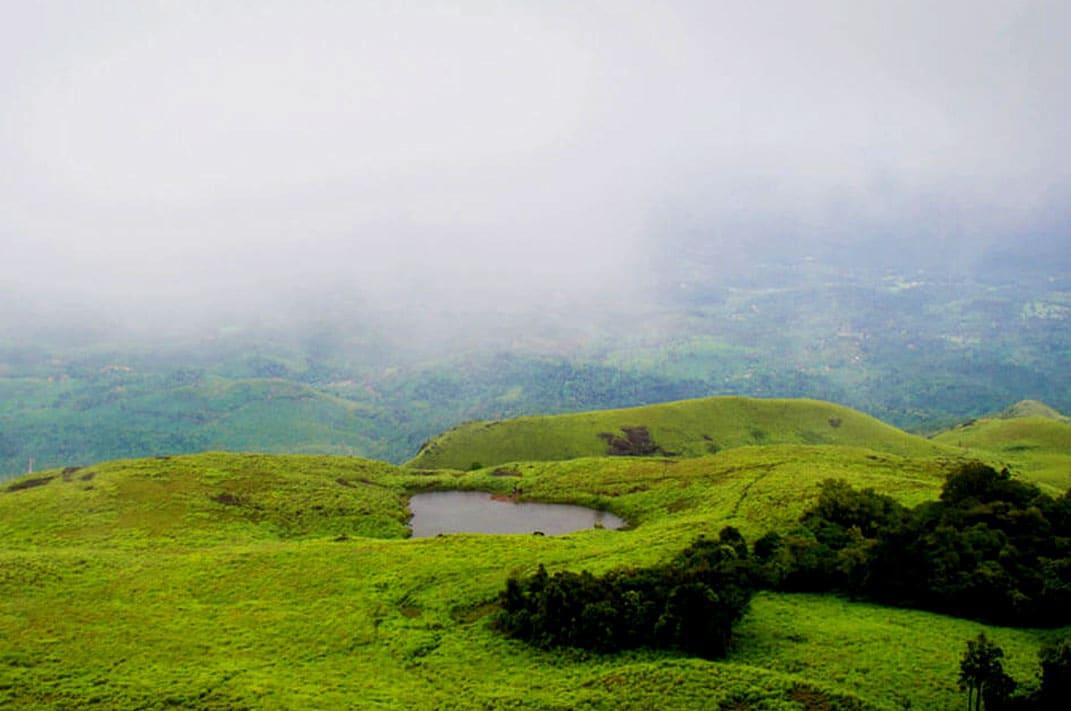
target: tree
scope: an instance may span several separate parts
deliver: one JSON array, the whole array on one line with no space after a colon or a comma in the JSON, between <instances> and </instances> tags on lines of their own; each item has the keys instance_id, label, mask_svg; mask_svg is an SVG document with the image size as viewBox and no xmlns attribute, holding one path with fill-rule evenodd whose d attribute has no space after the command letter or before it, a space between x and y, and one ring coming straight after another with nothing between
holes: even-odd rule
<instances>
[{"instance_id":1,"label":"tree","mask_svg":"<svg viewBox=\"0 0 1071 711\"><path fill-rule=\"evenodd\" d=\"M976 639L967 641L967 649L960 662L959 689L968 691L968 708L981 709L987 690L1000 694L1009 695L1008 683L1015 684L1004 672L1000 660L1004 655L1003 650L987 638L983 631ZM994 698L992 693L988 698Z\"/></svg>"},{"instance_id":2,"label":"tree","mask_svg":"<svg viewBox=\"0 0 1071 711\"><path fill-rule=\"evenodd\" d=\"M1039 653L1039 658L1041 669L1041 682L1039 691L1040 709L1053 709L1064 708L1071 696L1071 638L1066 638L1058 643L1043 645Z\"/></svg>"}]
</instances>

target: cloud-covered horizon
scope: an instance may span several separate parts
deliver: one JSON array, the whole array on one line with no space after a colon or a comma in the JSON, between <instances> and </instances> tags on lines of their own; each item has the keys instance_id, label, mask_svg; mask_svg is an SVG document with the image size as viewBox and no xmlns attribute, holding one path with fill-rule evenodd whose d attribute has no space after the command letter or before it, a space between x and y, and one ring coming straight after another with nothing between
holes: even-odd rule
<instances>
[{"instance_id":1,"label":"cloud-covered horizon","mask_svg":"<svg viewBox=\"0 0 1071 711\"><path fill-rule=\"evenodd\" d=\"M320 288L353 300L354 308L523 312L541 304L601 304L623 295L644 299L642 275L651 259L683 233L729 255L809 242L848 247L881 237L910 250L948 244L952 255L1066 226L1071 184L1071 6L1061 2L844 2L608 2L8 3L0 27L0 286L15 316L21 304L94 304L143 319L290 308L298 295Z\"/></svg>"}]
</instances>

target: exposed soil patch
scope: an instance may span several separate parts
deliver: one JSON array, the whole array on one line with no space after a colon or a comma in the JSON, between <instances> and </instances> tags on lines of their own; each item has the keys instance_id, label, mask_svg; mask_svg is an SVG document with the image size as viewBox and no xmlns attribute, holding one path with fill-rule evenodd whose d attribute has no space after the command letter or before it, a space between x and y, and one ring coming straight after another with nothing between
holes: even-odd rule
<instances>
[{"instance_id":1,"label":"exposed soil patch","mask_svg":"<svg viewBox=\"0 0 1071 711\"><path fill-rule=\"evenodd\" d=\"M709 434L703 434L702 439L704 440L706 452L710 454L716 454L722 449Z\"/></svg>"},{"instance_id":2,"label":"exposed soil patch","mask_svg":"<svg viewBox=\"0 0 1071 711\"><path fill-rule=\"evenodd\" d=\"M96 472L92 471L88 471L78 477L82 481L90 481L96 476Z\"/></svg>"},{"instance_id":3,"label":"exposed soil patch","mask_svg":"<svg viewBox=\"0 0 1071 711\"><path fill-rule=\"evenodd\" d=\"M666 507L667 512L672 513L677 513L693 507L694 505L688 498L682 498L669 503Z\"/></svg>"},{"instance_id":4,"label":"exposed soil patch","mask_svg":"<svg viewBox=\"0 0 1071 711\"><path fill-rule=\"evenodd\" d=\"M27 479L9 485L6 490L8 493L12 492L34 488L47 484L55 478L55 476L49 476L32 479Z\"/></svg>"},{"instance_id":5,"label":"exposed soil patch","mask_svg":"<svg viewBox=\"0 0 1071 711\"><path fill-rule=\"evenodd\" d=\"M496 602L487 602L478 605L454 608L450 613L451 617L457 622L464 624L472 623L495 612L499 607Z\"/></svg>"},{"instance_id":6,"label":"exposed soil patch","mask_svg":"<svg viewBox=\"0 0 1071 711\"><path fill-rule=\"evenodd\" d=\"M864 707L861 703L853 699L837 696L833 696L819 689L797 683L787 694L790 699L802 705L804 711L861 711Z\"/></svg>"},{"instance_id":7,"label":"exposed soil patch","mask_svg":"<svg viewBox=\"0 0 1071 711\"><path fill-rule=\"evenodd\" d=\"M497 477L520 477L522 476L520 472L512 469L504 468L498 468L491 472L490 476Z\"/></svg>"},{"instance_id":8,"label":"exposed soil patch","mask_svg":"<svg viewBox=\"0 0 1071 711\"><path fill-rule=\"evenodd\" d=\"M212 497L211 500L224 505L233 506L239 506L243 505L243 502L239 496L225 492Z\"/></svg>"},{"instance_id":9,"label":"exposed soil patch","mask_svg":"<svg viewBox=\"0 0 1071 711\"><path fill-rule=\"evenodd\" d=\"M611 674L602 678L602 682L605 687L609 689L612 689L627 683L628 679L622 674ZM586 683L585 686L590 686L590 683Z\"/></svg>"},{"instance_id":10,"label":"exposed soil patch","mask_svg":"<svg viewBox=\"0 0 1071 711\"><path fill-rule=\"evenodd\" d=\"M352 488L356 488L354 484L348 481L343 478L337 478L336 483L342 486Z\"/></svg>"},{"instance_id":11,"label":"exposed soil patch","mask_svg":"<svg viewBox=\"0 0 1071 711\"><path fill-rule=\"evenodd\" d=\"M67 467L63 469L61 473L64 482L71 481L73 475L77 472L81 470L81 467L74 466L76 467Z\"/></svg>"},{"instance_id":12,"label":"exposed soil patch","mask_svg":"<svg viewBox=\"0 0 1071 711\"><path fill-rule=\"evenodd\" d=\"M830 417L828 420L828 424L833 428L839 428L842 423L842 419L838 417Z\"/></svg>"},{"instance_id":13,"label":"exposed soil patch","mask_svg":"<svg viewBox=\"0 0 1071 711\"><path fill-rule=\"evenodd\" d=\"M612 433L599 433L599 437L607 442L608 449L607 453L612 456L649 456L664 453L651 437L646 426L622 426L620 429L624 436L619 436Z\"/></svg>"}]
</instances>

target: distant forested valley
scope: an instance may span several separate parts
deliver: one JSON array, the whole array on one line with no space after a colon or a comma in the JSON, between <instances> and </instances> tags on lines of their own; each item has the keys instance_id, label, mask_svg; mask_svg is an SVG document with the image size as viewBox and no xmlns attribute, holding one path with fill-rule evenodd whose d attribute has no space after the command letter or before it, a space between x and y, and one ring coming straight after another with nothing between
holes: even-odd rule
<instances>
[{"instance_id":1,"label":"distant forested valley","mask_svg":"<svg viewBox=\"0 0 1071 711\"><path fill-rule=\"evenodd\" d=\"M210 449L355 454L398 462L409 459L427 437L464 421L628 406L717 394L817 398L842 403L909 430L926 433L995 411L1023 398L1038 398L1064 411L1071 410L1066 364L1071 361L1071 282L1067 269L1047 258L993 258L970 273L851 268L808 257L750 267L746 273L713 277L712 256L683 252L680 266L646 285L644 297L578 315L562 305L548 305L531 318L443 317L440 325L413 334L393 330L387 317L374 321L335 302L301 323L268 319L168 339L86 323L63 325L36 313L2 327L0 342L0 476L28 469L143 455L201 451Z\"/></svg>"}]
</instances>

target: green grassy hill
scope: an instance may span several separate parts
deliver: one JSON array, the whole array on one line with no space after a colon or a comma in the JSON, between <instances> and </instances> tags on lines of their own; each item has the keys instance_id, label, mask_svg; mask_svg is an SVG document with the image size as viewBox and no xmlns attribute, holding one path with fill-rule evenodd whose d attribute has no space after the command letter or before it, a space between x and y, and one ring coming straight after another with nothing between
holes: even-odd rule
<instances>
[{"instance_id":1,"label":"green grassy hill","mask_svg":"<svg viewBox=\"0 0 1071 711\"><path fill-rule=\"evenodd\" d=\"M652 650L603 655L572 651L540 651L499 635L488 626L492 604L508 573L532 571L540 561L552 569L601 570L664 560L698 535L736 524L749 536L793 524L826 477L841 477L912 503L935 496L952 462L944 457L908 457L843 446L778 445L742 447L691 459L617 457L519 463L509 469L422 472L348 457L213 454L114 462L74 471L53 470L14 480L0 492L0 704L7 707L102 707L471 708L643 708L862 709L949 708L963 702L954 682L963 641L983 629L1006 649L1008 671L1029 685L1035 673L1037 645L1062 631L1006 630L933 614L853 603L829 596L760 594L742 625L731 657L715 663ZM481 489L608 508L632 522L630 531L591 530L558 537L460 535L408 540L404 526L408 493L430 488Z\"/></svg>"},{"instance_id":2,"label":"green grassy hill","mask_svg":"<svg viewBox=\"0 0 1071 711\"><path fill-rule=\"evenodd\" d=\"M932 440L945 445L961 448L964 453L989 458L1006 466L1019 476L1062 491L1071 487L1071 422L1051 408L1032 401L1024 401L995 417L977 420L936 435Z\"/></svg>"},{"instance_id":3,"label":"green grassy hill","mask_svg":"<svg viewBox=\"0 0 1071 711\"><path fill-rule=\"evenodd\" d=\"M1071 421L1071 418L1066 417L1057 410L1043 402L1036 400L1022 400L1010 406L996 416L1002 419L1011 419L1029 417L1037 417L1050 419L1065 422Z\"/></svg>"},{"instance_id":4,"label":"green grassy hill","mask_svg":"<svg viewBox=\"0 0 1071 711\"><path fill-rule=\"evenodd\" d=\"M427 442L409 465L417 467L444 467L464 469L473 465L490 466L512 461L559 460L610 454L615 448L623 453L634 451L689 457L700 456L739 446L773 444L828 444L858 446L901 455L932 456L948 452L943 446L907 433L854 410L830 403L803 399L758 399L738 397L714 397L625 409L550 416L525 417L499 422L472 422L461 425ZM644 429L651 443L644 451L643 435L636 436L638 427Z\"/></svg>"}]
</instances>

